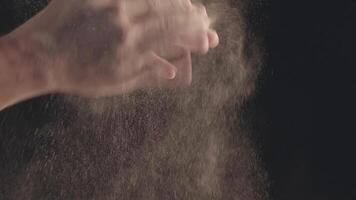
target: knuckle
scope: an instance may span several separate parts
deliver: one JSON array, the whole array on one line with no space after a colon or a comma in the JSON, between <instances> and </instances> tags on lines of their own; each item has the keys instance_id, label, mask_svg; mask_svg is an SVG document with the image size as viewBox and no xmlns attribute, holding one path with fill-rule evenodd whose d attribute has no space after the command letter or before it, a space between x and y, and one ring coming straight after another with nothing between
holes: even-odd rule
<instances>
[{"instance_id":1,"label":"knuckle","mask_svg":"<svg viewBox=\"0 0 356 200\"><path fill-rule=\"evenodd\" d=\"M206 8L202 3L196 3L194 6L197 12L202 15L207 16L208 16Z\"/></svg>"}]
</instances>

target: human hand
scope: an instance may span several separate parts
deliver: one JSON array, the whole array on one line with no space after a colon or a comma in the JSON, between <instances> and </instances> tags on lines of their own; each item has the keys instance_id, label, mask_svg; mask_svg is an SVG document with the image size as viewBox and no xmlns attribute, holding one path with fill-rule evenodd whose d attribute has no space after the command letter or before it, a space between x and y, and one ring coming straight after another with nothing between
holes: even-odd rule
<instances>
[{"instance_id":1,"label":"human hand","mask_svg":"<svg viewBox=\"0 0 356 200\"><path fill-rule=\"evenodd\" d=\"M53 89L60 92L79 94L89 96L102 96L118 94L132 91L137 89L157 87L173 87L190 84L191 80L191 52L203 54L218 44L218 37L215 31L210 29L210 22L204 6L193 4L188 0L65 0L53 0L46 9L18 30L19 34L25 34L36 44L34 50L41 52L42 60L48 60L48 70L52 80Z\"/></svg>"}]
</instances>

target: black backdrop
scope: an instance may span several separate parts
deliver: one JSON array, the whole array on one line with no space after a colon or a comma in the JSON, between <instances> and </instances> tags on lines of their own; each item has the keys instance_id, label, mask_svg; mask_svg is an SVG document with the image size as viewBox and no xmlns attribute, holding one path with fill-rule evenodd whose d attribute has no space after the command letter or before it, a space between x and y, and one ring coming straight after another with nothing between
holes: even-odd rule
<instances>
[{"instance_id":1,"label":"black backdrop","mask_svg":"<svg viewBox=\"0 0 356 200\"><path fill-rule=\"evenodd\" d=\"M329 1L314 0L304 1L278 0L253 0L254 12L249 15L251 22L250 27L255 31L262 34L266 56L263 71L258 86L256 96L246 109L247 114L253 114L250 123L253 127L271 183L272 199L281 200L326 200L330 199L341 200L356 200L356 194L356 150L356 121L355 117L356 89L356 53L355 49L356 25L356 0ZM25 0L21 1L0 0L0 34L4 34L14 28L44 5L43 1L35 4ZM8 115L3 113L0 117L12 117L17 121L20 115ZM22 110L21 104L15 109Z\"/></svg>"},{"instance_id":2,"label":"black backdrop","mask_svg":"<svg viewBox=\"0 0 356 200\"><path fill-rule=\"evenodd\" d=\"M264 28L266 33L265 41L268 54L263 79L260 84L254 108L259 116L263 116L263 122L261 138L264 154L264 159L271 177L274 199L300 200L304 199L323 200L331 199L346 200L356 200L355 174L356 166L356 127L355 109L356 97L356 53L355 49L356 41L356 1L351 0L331 1L321 1L317 0L303 1L273 0L267 6L265 12L268 18L267 24Z\"/></svg>"}]
</instances>

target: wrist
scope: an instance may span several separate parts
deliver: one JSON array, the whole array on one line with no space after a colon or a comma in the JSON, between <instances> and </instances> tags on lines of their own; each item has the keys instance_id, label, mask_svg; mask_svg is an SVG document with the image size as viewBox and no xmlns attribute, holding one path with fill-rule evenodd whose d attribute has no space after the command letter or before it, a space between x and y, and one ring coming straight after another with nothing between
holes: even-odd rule
<instances>
[{"instance_id":1,"label":"wrist","mask_svg":"<svg viewBox=\"0 0 356 200\"><path fill-rule=\"evenodd\" d=\"M8 105L11 105L17 102L36 96L42 95L51 92L54 88L51 82L51 74L46 60L37 50L36 43L27 36L21 36L14 34L10 34L0 38L0 72L1 84L0 89L2 93L0 96L0 104L4 103Z\"/></svg>"}]
</instances>

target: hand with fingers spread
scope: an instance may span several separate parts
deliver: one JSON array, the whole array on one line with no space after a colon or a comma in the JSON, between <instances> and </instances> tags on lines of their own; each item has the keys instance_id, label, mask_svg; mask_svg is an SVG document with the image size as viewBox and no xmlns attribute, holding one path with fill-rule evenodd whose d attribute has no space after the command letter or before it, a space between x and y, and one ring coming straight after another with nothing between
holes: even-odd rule
<instances>
[{"instance_id":1,"label":"hand with fingers spread","mask_svg":"<svg viewBox=\"0 0 356 200\"><path fill-rule=\"evenodd\" d=\"M204 6L200 4L194 4L189 0L53 0L46 9L12 33L2 39L4 46L8 43L13 43L27 55L31 61L25 62L29 65L34 64L33 70L48 87L41 88L41 93L56 92L61 92L92 96L100 96L113 95L132 91L138 89L158 87L173 87L190 84L192 78L191 53L205 54L209 49L218 45L218 37L216 32L210 28L210 21ZM36 92L28 92L35 96Z\"/></svg>"}]
</instances>

